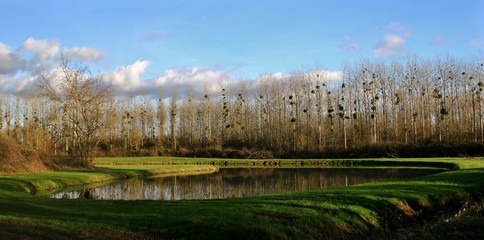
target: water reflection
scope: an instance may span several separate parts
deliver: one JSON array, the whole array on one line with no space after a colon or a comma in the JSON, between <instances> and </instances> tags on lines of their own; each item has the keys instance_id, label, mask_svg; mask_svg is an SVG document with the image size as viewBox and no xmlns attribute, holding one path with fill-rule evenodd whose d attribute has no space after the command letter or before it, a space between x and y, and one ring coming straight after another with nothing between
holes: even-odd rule
<instances>
[{"instance_id":1,"label":"water reflection","mask_svg":"<svg viewBox=\"0 0 484 240\"><path fill-rule=\"evenodd\" d=\"M139 179L133 179L107 184L96 188L65 192L59 192L51 195L52 198L67 198L71 199L86 198L105 200L170 200L193 199L218 199L235 197L256 196L278 193L320 189L387 180L420 176L438 172L439 170L417 169L292 169L252 169L222 169L218 172L213 174Z\"/></svg>"}]
</instances>

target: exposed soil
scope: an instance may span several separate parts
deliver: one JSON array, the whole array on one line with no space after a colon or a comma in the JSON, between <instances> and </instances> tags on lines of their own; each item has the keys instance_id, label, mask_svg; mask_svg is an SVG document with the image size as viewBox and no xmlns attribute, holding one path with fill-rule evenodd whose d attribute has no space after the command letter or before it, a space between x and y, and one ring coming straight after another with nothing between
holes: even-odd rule
<instances>
[{"instance_id":1,"label":"exposed soil","mask_svg":"<svg viewBox=\"0 0 484 240\"><path fill-rule=\"evenodd\" d=\"M432 240L449 239L484 239L484 231L481 230L484 228L484 195L478 194L475 196L464 199L455 205L444 208L440 211L426 214L426 215L416 219L413 223L407 223L400 226L397 223L393 228L387 229L382 229L375 232L371 235L371 239L398 239L402 240L413 239L428 239Z\"/></svg>"}]
</instances>

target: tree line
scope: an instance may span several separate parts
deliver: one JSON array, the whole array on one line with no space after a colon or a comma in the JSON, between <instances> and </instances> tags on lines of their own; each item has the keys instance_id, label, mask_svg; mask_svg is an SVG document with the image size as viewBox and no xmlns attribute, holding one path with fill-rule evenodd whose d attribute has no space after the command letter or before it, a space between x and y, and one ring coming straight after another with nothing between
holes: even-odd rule
<instances>
[{"instance_id":1,"label":"tree line","mask_svg":"<svg viewBox=\"0 0 484 240\"><path fill-rule=\"evenodd\" d=\"M219 151L226 149L244 150L250 156L259 152L268 152L277 156L308 154L312 156L325 156L329 153L354 151L378 147L482 144L484 140L484 128L482 94L484 86L484 58L460 59L448 56L428 59L411 57L390 61L364 60L345 65L340 79L332 80L325 71L299 71L282 78L269 75L265 75L256 80L236 82L225 86L221 85L217 91L210 90L163 93L157 95L117 96L99 76L91 76L88 68L63 60L56 75L42 74L39 94L32 96L1 95L0 100L0 130L21 142L54 154L71 154L90 160L95 154L128 155L142 154L155 155L171 154L204 155L208 150Z\"/></svg>"}]
</instances>

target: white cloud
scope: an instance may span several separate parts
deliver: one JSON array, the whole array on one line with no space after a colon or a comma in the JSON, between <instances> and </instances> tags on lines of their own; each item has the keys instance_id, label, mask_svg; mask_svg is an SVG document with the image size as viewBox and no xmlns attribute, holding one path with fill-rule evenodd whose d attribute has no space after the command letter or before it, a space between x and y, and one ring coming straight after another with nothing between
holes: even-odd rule
<instances>
[{"instance_id":1,"label":"white cloud","mask_svg":"<svg viewBox=\"0 0 484 240\"><path fill-rule=\"evenodd\" d=\"M76 47L74 48L69 48L64 50L63 53L66 57L82 61L95 61L100 59L106 56L106 53L104 52L89 48L85 47Z\"/></svg>"},{"instance_id":2,"label":"white cloud","mask_svg":"<svg viewBox=\"0 0 484 240\"><path fill-rule=\"evenodd\" d=\"M35 92L35 91L37 87L38 76L34 75L25 75L23 76L16 76L13 80L11 85L14 92L21 94L26 93L30 93Z\"/></svg>"},{"instance_id":3,"label":"white cloud","mask_svg":"<svg viewBox=\"0 0 484 240\"><path fill-rule=\"evenodd\" d=\"M30 37L19 47L17 51L11 51L10 47L0 42L0 92L5 93L31 93L36 91L37 83L41 72L51 73L55 72L60 58L60 43L55 40L43 40ZM97 60L103 57L105 53L85 47L65 49L66 56L74 60L87 61Z\"/></svg>"},{"instance_id":4,"label":"white cloud","mask_svg":"<svg viewBox=\"0 0 484 240\"><path fill-rule=\"evenodd\" d=\"M189 89L195 93L202 92L206 89L214 91L219 90L221 86L228 85L235 80L221 67L213 68L181 67L174 67L167 69L157 76L150 79L143 79L142 76L150 64L148 60L139 60L131 64L118 68L111 72L107 72L102 75L104 81L111 84L113 90L119 94L129 95L148 94L157 94L161 91L168 94L174 91L178 91L182 93ZM0 43L0 93L30 93L35 92L41 72L45 72L49 75L55 76L61 53L61 46L59 42L54 40L41 40L33 38L29 38L13 53L7 45ZM105 53L97 50L86 47L66 48L62 53L67 57L74 60L87 61L95 61L105 56Z\"/></svg>"},{"instance_id":5,"label":"white cloud","mask_svg":"<svg viewBox=\"0 0 484 240\"><path fill-rule=\"evenodd\" d=\"M25 42L21 48L22 53L23 52L34 53L32 61L35 65L39 65L51 58L55 57L58 55L60 47L60 42L53 40L40 40L29 37Z\"/></svg>"},{"instance_id":6,"label":"white cloud","mask_svg":"<svg viewBox=\"0 0 484 240\"><path fill-rule=\"evenodd\" d=\"M182 92L187 90L191 90L195 93L202 93L206 89L210 91L218 91L222 86L226 86L234 81L232 77L224 71L208 68L201 68L193 67L191 68L171 68L166 70L159 76L151 80L147 81L147 85L155 86L158 90L163 90L167 93L178 91Z\"/></svg>"},{"instance_id":7,"label":"white cloud","mask_svg":"<svg viewBox=\"0 0 484 240\"><path fill-rule=\"evenodd\" d=\"M262 85L271 83L273 81L283 81L289 79L290 75L280 72L272 74L263 74L258 77L254 82L255 85Z\"/></svg>"},{"instance_id":8,"label":"white cloud","mask_svg":"<svg viewBox=\"0 0 484 240\"><path fill-rule=\"evenodd\" d=\"M125 93L137 91L142 86L142 82L140 76L145 70L149 66L150 62L148 61L141 61L139 60L134 63L125 67L121 67L112 72L103 75L103 79L112 85L112 86L116 92Z\"/></svg>"},{"instance_id":9,"label":"white cloud","mask_svg":"<svg viewBox=\"0 0 484 240\"><path fill-rule=\"evenodd\" d=\"M484 45L484 40L478 39L472 39L469 41L469 45L473 46L477 46Z\"/></svg>"},{"instance_id":10,"label":"white cloud","mask_svg":"<svg viewBox=\"0 0 484 240\"><path fill-rule=\"evenodd\" d=\"M321 80L323 82L328 82L338 80L342 80L343 76L343 72L339 71L318 70L317 70L309 73L310 74L315 77L310 78L315 80L313 81L317 81Z\"/></svg>"},{"instance_id":11,"label":"white cloud","mask_svg":"<svg viewBox=\"0 0 484 240\"><path fill-rule=\"evenodd\" d=\"M280 73L270 74L266 74L262 75L255 80L253 84L259 85L269 83L273 81L277 81L282 82L289 80L293 77L297 79L309 77L310 81L314 82L327 83L327 84L333 81L342 80L343 78L343 72L339 71L331 71L322 69L320 70L315 70L307 72L302 73L288 74Z\"/></svg>"},{"instance_id":12,"label":"white cloud","mask_svg":"<svg viewBox=\"0 0 484 240\"><path fill-rule=\"evenodd\" d=\"M402 50L401 48L407 40L402 36L398 35L385 35L382 41L378 43L374 49L373 48L373 53L378 56L389 56L397 54L403 51Z\"/></svg>"},{"instance_id":13,"label":"white cloud","mask_svg":"<svg viewBox=\"0 0 484 240\"><path fill-rule=\"evenodd\" d=\"M386 26L385 25L384 31L387 33L383 37L383 39L378 43L376 45L373 49L373 54L379 56L390 56L398 54L405 52L404 51L403 47L407 39L412 35L412 30L408 27L404 25L400 22L392 22Z\"/></svg>"},{"instance_id":14,"label":"white cloud","mask_svg":"<svg viewBox=\"0 0 484 240\"><path fill-rule=\"evenodd\" d=\"M129 66L119 68L112 72L103 74L104 80L109 83L117 94L124 95L149 94L157 95L160 91L168 95L174 92L184 93L187 89L197 93L202 93L206 89L213 91L218 90L222 85L226 85L234 81L228 74L221 70L217 70L208 68L201 68L193 67L191 68L175 67L167 69L158 76L151 79L141 80L141 74L143 74L151 62L145 61L137 61Z\"/></svg>"},{"instance_id":15,"label":"white cloud","mask_svg":"<svg viewBox=\"0 0 484 240\"><path fill-rule=\"evenodd\" d=\"M0 42L0 74L5 74L14 73L18 70L19 70L24 66L25 62L15 53L11 52L8 46Z\"/></svg>"},{"instance_id":16,"label":"white cloud","mask_svg":"<svg viewBox=\"0 0 484 240\"><path fill-rule=\"evenodd\" d=\"M213 92L218 91L237 82L231 72L227 70L220 64L213 67L171 67L153 77L147 78L143 76L151 63L146 60L138 60L133 63L102 74L103 80L110 84L115 92L120 95L130 95L149 94L156 95L161 92L167 96L174 92L185 93L189 90L196 94L203 94L205 89ZM53 76L58 75L58 66L61 52L61 44L54 40L43 40L28 38L15 52L8 46L0 42L0 93L18 94L35 92L41 71ZM86 47L67 48L63 52L66 56L75 60L90 61L95 61L105 56L103 52ZM313 71L321 76L321 81L329 81L342 78L341 72L333 72L325 70ZM273 80L284 80L292 76L282 73L268 75ZM256 82L256 78L247 82Z\"/></svg>"},{"instance_id":17,"label":"white cloud","mask_svg":"<svg viewBox=\"0 0 484 240\"><path fill-rule=\"evenodd\" d=\"M272 74L271 77L275 79L279 79L277 80L283 79L289 76L283 73L279 72L279 73Z\"/></svg>"}]
</instances>

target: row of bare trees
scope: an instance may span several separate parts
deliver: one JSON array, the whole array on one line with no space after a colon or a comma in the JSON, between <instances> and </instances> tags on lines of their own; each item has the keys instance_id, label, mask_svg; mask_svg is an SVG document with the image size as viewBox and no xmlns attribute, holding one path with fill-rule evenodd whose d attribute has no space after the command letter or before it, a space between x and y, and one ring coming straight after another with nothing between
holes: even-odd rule
<instances>
[{"instance_id":1,"label":"row of bare trees","mask_svg":"<svg viewBox=\"0 0 484 240\"><path fill-rule=\"evenodd\" d=\"M87 159L91 158L95 148L108 152L127 153L153 149L177 151L195 151L207 148L265 149L281 154L289 152L308 152L319 153L329 150L362 148L372 146L399 144L412 145L484 142L484 128L482 94L484 86L484 58L461 59L446 57L427 59L409 57L402 60L387 62L365 60L344 66L341 79L331 80L325 71L301 71L284 78L263 75L256 81L239 81L231 85L221 86L219 91L205 91L202 95L191 92L173 93L169 95L124 97L110 94L101 77L90 76L86 68L71 65L66 59L61 65L61 79L45 75L41 84L42 95L36 96L1 96L0 101L0 131L5 132L20 141L49 151L73 153Z\"/></svg>"}]
</instances>

